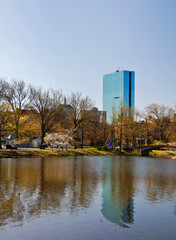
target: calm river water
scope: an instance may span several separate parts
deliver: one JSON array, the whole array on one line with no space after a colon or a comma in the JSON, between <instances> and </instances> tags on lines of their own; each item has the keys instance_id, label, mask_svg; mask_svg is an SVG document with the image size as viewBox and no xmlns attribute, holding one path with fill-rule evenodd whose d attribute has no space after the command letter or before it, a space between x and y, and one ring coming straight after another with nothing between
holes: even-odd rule
<instances>
[{"instance_id":1,"label":"calm river water","mask_svg":"<svg viewBox=\"0 0 176 240\"><path fill-rule=\"evenodd\" d=\"M107 156L105 157L86 157L52 158L0 159L0 240L18 240L16 239L33 240L51 240L55 239L64 240L112 240L110 239L139 240L147 239L154 240L166 240L176 239L176 161L167 159L162 159L139 157L131 157Z\"/></svg>"}]
</instances>

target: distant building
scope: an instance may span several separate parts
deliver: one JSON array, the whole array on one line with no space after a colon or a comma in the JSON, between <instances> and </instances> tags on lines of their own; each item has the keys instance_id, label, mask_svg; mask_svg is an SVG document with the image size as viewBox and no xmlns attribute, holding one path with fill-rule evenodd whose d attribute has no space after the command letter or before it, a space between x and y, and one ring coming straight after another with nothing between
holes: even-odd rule
<instances>
[{"instance_id":1,"label":"distant building","mask_svg":"<svg viewBox=\"0 0 176 240\"><path fill-rule=\"evenodd\" d=\"M103 111L107 111L107 123L111 123L112 119L113 111L117 111L121 101L123 101L125 105L131 107L132 109L134 108L135 94L135 72L133 71L124 70L122 71L117 71L113 73L109 74L103 76Z\"/></svg>"},{"instance_id":2,"label":"distant building","mask_svg":"<svg viewBox=\"0 0 176 240\"><path fill-rule=\"evenodd\" d=\"M101 122L104 121L106 121L106 111L99 111L98 108L94 107L93 106L92 110L91 110L94 116L96 115L97 116L97 120Z\"/></svg>"},{"instance_id":3,"label":"distant building","mask_svg":"<svg viewBox=\"0 0 176 240\"><path fill-rule=\"evenodd\" d=\"M95 119L100 122L105 121L106 121L106 111L102 111L98 110L98 108L97 107L93 107L91 110L87 110L85 111L91 112L91 113L94 118ZM65 118L68 118L71 114L73 110L73 107L71 105L67 104L63 104L62 106L65 112Z\"/></svg>"}]
</instances>

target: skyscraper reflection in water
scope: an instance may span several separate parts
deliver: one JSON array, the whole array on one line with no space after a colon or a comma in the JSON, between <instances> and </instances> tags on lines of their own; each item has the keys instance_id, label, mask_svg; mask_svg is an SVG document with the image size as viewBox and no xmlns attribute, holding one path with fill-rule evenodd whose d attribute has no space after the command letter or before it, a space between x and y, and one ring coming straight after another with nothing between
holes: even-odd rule
<instances>
[{"instance_id":1,"label":"skyscraper reflection in water","mask_svg":"<svg viewBox=\"0 0 176 240\"><path fill-rule=\"evenodd\" d=\"M134 209L133 186L133 166L128 164L128 169L125 161L116 161L115 159L112 161L106 161L104 164L104 170L103 177L104 175L103 183L102 200L103 202L101 211L104 217L109 221L113 223L116 223L123 227L129 227L129 223L130 224L134 222Z\"/></svg>"}]
</instances>

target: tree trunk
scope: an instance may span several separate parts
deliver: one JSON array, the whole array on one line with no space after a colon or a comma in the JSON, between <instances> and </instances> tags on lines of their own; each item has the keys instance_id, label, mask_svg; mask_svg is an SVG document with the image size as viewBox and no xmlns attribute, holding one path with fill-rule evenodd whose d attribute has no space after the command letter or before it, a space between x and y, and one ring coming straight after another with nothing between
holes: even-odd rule
<instances>
[{"instance_id":1,"label":"tree trunk","mask_svg":"<svg viewBox=\"0 0 176 240\"><path fill-rule=\"evenodd\" d=\"M2 136L1 127L0 125L0 149L2 149L2 138L1 140Z\"/></svg>"},{"instance_id":2,"label":"tree trunk","mask_svg":"<svg viewBox=\"0 0 176 240\"><path fill-rule=\"evenodd\" d=\"M148 127L147 118L146 121L146 128L145 141L145 145L148 145Z\"/></svg>"},{"instance_id":3,"label":"tree trunk","mask_svg":"<svg viewBox=\"0 0 176 240\"><path fill-rule=\"evenodd\" d=\"M104 145L106 142L106 129L104 127Z\"/></svg>"},{"instance_id":4,"label":"tree trunk","mask_svg":"<svg viewBox=\"0 0 176 240\"><path fill-rule=\"evenodd\" d=\"M75 118L74 123L75 131L77 128L77 122ZM74 150L75 149L77 149L77 146L75 142Z\"/></svg>"},{"instance_id":5,"label":"tree trunk","mask_svg":"<svg viewBox=\"0 0 176 240\"><path fill-rule=\"evenodd\" d=\"M42 134L41 139L41 144L40 149L44 149L45 148L44 145L45 129L45 127L42 123L41 130Z\"/></svg>"},{"instance_id":6,"label":"tree trunk","mask_svg":"<svg viewBox=\"0 0 176 240\"><path fill-rule=\"evenodd\" d=\"M83 125L81 128L81 147L83 150L83 144L84 136L83 133L84 135L83 129Z\"/></svg>"},{"instance_id":7,"label":"tree trunk","mask_svg":"<svg viewBox=\"0 0 176 240\"><path fill-rule=\"evenodd\" d=\"M96 127L94 130L94 148L97 144L97 138Z\"/></svg>"},{"instance_id":8,"label":"tree trunk","mask_svg":"<svg viewBox=\"0 0 176 240\"><path fill-rule=\"evenodd\" d=\"M16 122L16 135L17 141L19 138L19 124L17 120Z\"/></svg>"},{"instance_id":9,"label":"tree trunk","mask_svg":"<svg viewBox=\"0 0 176 240\"><path fill-rule=\"evenodd\" d=\"M121 154L122 142L122 127L121 125L120 132L120 152Z\"/></svg>"}]
</instances>

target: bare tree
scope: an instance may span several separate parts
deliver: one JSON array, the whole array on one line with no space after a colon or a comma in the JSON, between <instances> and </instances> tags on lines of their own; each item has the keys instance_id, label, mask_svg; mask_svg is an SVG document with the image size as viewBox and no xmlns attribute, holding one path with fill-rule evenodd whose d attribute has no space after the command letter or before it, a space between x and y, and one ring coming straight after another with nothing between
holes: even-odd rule
<instances>
[{"instance_id":1,"label":"bare tree","mask_svg":"<svg viewBox=\"0 0 176 240\"><path fill-rule=\"evenodd\" d=\"M41 148L44 148L44 138L47 132L50 132L52 129L57 120L58 112L60 108L62 102L63 96L62 92L59 90L53 91L55 90L48 90L46 91L41 88L39 89L31 88L32 97L33 97L32 105L34 109L34 113L35 113L39 121L41 130Z\"/></svg>"},{"instance_id":2,"label":"bare tree","mask_svg":"<svg viewBox=\"0 0 176 240\"><path fill-rule=\"evenodd\" d=\"M81 138L81 148L83 148L84 138L84 131L86 126L89 122L90 118L91 120L92 112L90 112L91 108L93 107L93 103L91 99L87 96L86 97L81 99L80 106L80 122Z\"/></svg>"},{"instance_id":3,"label":"bare tree","mask_svg":"<svg viewBox=\"0 0 176 240\"><path fill-rule=\"evenodd\" d=\"M169 130L172 123L172 117L174 112L173 109L167 106L161 105L154 103L152 104L151 104L147 107L146 108L146 112L149 119L151 119L155 127L155 131L158 133L159 137L159 138L162 142L163 140L165 141L169 138L165 136L168 135L167 130Z\"/></svg>"},{"instance_id":4,"label":"bare tree","mask_svg":"<svg viewBox=\"0 0 176 240\"><path fill-rule=\"evenodd\" d=\"M121 152L121 151L123 140L124 133L123 132L125 128L126 118L127 118L128 110L123 101L124 100L121 100L118 107L117 111L114 111L113 114L113 122L115 123L115 127L117 130L119 134L119 144L120 150L119 148L120 152Z\"/></svg>"},{"instance_id":5,"label":"bare tree","mask_svg":"<svg viewBox=\"0 0 176 240\"><path fill-rule=\"evenodd\" d=\"M3 89L3 94L1 91L2 97L10 106L12 110L14 116L15 124L15 129L17 140L19 137L19 125L20 119L24 111L28 109L30 102L31 99L30 88L24 81L20 80L12 80L11 84L4 80L1 80L0 85L1 85L1 89Z\"/></svg>"},{"instance_id":6,"label":"bare tree","mask_svg":"<svg viewBox=\"0 0 176 240\"><path fill-rule=\"evenodd\" d=\"M12 121L13 123L13 117L10 110L9 105L9 104L2 102L0 102L0 149L2 149L2 137L4 137L8 135L13 128Z\"/></svg>"},{"instance_id":7,"label":"bare tree","mask_svg":"<svg viewBox=\"0 0 176 240\"><path fill-rule=\"evenodd\" d=\"M83 99L82 94L77 92L78 93L72 93L68 100L68 101L72 108L70 117L75 129L80 130L81 132L81 147L83 148L84 135L84 131L86 123L86 122L89 118L90 112L88 111L92 108L93 104L91 99L87 96L84 98ZM77 147L75 144L75 148Z\"/></svg>"},{"instance_id":8,"label":"bare tree","mask_svg":"<svg viewBox=\"0 0 176 240\"><path fill-rule=\"evenodd\" d=\"M0 101L3 101L4 99L4 93L7 87L7 83L4 79L0 79Z\"/></svg>"},{"instance_id":9,"label":"bare tree","mask_svg":"<svg viewBox=\"0 0 176 240\"><path fill-rule=\"evenodd\" d=\"M71 95L68 99L68 103L71 105L72 109L69 111L71 112L70 117L75 129L78 127L80 118L81 108L80 109L81 101L81 93L77 93L79 92L75 93L71 93Z\"/></svg>"},{"instance_id":10,"label":"bare tree","mask_svg":"<svg viewBox=\"0 0 176 240\"><path fill-rule=\"evenodd\" d=\"M118 107L116 111L113 112L113 116L112 117L115 129L116 135L118 137L119 141L119 149L121 153L122 146L124 143L126 147L129 147L130 145L134 146L135 144L136 139L139 133L138 130L137 117L138 115L134 108L132 109L124 103L123 99L121 99Z\"/></svg>"},{"instance_id":11,"label":"bare tree","mask_svg":"<svg viewBox=\"0 0 176 240\"><path fill-rule=\"evenodd\" d=\"M99 118L100 116L97 114L92 114L91 118L89 122L87 134L86 138L87 137L90 141L90 145L95 146L101 145L105 145L107 140L110 133L110 125L107 124L106 121L100 121Z\"/></svg>"}]
</instances>

